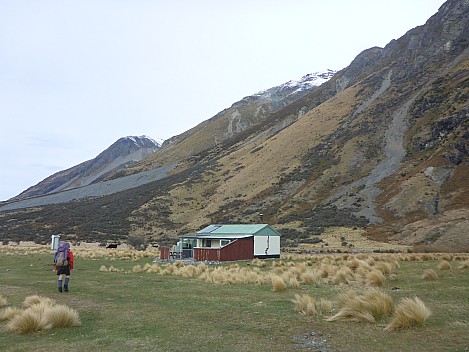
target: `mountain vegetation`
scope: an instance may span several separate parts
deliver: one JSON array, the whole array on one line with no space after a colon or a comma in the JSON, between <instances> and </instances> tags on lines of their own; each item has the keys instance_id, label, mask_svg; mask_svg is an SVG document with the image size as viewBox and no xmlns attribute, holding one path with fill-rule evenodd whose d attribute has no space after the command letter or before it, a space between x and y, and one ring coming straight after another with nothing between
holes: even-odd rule
<instances>
[{"instance_id":1,"label":"mountain vegetation","mask_svg":"<svg viewBox=\"0 0 469 352\"><path fill-rule=\"evenodd\" d=\"M382 48L374 47L359 54L348 67L336 73L322 85L301 90L285 85L247 97L188 131L165 141L159 149L140 161L105 173L93 181L97 185L165 167L169 168L165 177L119 192L61 203L24 207L21 201L0 205L0 234L4 240L33 239L40 242L49 240L51 234L61 233L69 239L106 241L138 236L162 243L172 243L179 235L191 233L210 223L239 223L266 222L289 234L302 239L320 235L328 226L364 227L370 237L382 241L394 240L407 245L430 244L460 249L469 248L468 141L469 47L469 4L462 0L449 0L423 25L410 30L405 35Z\"/></svg>"}]
</instances>

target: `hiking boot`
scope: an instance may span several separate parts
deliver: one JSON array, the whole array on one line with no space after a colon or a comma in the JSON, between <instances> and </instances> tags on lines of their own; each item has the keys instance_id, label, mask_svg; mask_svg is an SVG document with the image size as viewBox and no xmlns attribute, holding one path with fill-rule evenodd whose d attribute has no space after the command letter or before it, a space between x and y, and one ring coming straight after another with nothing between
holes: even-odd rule
<instances>
[{"instance_id":1,"label":"hiking boot","mask_svg":"<svg viewBox=\"0 0 469 352\"><path fill-rule=\"evenodd\" d=\"M66 284L64 287L64 292L69 292L68 286Z\"/></svg>"},{"instance_id":2,"label":"hiking boot","mask_svg":"<svg viewBox=\"0 0 469 352\"><path fill-rule=\"evenodd\" d=\"M62 292L62 287L58 287L58 290L61 294Z\"/></svg>"}]
</instances>

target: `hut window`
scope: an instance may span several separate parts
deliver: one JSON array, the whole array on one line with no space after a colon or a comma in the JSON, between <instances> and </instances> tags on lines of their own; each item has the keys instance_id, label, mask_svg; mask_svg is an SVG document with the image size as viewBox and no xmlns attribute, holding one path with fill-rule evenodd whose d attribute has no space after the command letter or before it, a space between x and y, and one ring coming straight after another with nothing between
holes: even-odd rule
<instances>
[{"instance_id":1,"label":"hut window","mask_svg":"<svg viewBox=\"0 0 469 352\"><path fill-rule=\"evenodd\" d=\"M220 240L220 246L222 247L230 243L230 240Z\"/></svg>"},{"instance_id":2,"label":"hut window","mask_svg":"<svg viewBox=\"0 0 469 352\"><path fill-rule=\"evenodd\" d=\"M202 247L211 247L211 239L203 239L202 243Z\"/></svg>"}]
</instances>

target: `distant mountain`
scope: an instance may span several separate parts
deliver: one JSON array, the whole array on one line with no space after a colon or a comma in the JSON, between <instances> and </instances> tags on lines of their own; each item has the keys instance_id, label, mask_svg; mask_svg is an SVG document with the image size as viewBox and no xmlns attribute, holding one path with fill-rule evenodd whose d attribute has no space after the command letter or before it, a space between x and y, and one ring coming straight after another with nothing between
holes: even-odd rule
<instances>
[{"instance_id":1,"label":"distant mountain","mask_svg":"<svg viewBox=\"0 0 469 352\"><path fill-rule=\"evenodd\" d=\"M40 203L11 202L0 209L0 238L49 240L51 234L62 233L65 239L100 240L143 236L162 243L174 242L178 236L191 233L210 223L251 223L259 221L259 214L263 213L263 220L298 242L331 226L363 227L375 240L393 240L405 244L429 244L461 250L469 247L469 132L469 3L465 0L449 0L423 25L410 30L402 37L392 41L383 48L374 47L362 52L346 67L318 86L308 87L308 76L246 97L195 127L164 142L159 150L133 166L102 174L99 183L83 187L104 186L133 178L146 179L138 184L129 181L112 194L96 193L84 199L53 205L43 196Z\"/></svg>"},{"instance_id":2,"label":"distant mountain","mask_svg":"<svg viewBox=\"0 0 469 352\"><path fill-rule=\"evenodd\" d=\"M145 136L128 136L119 139L95 158L84 162L66 170L56 173L16 196L11 200L17 200L46 195L89 185L98 181L109 173L121 169L127 168L144 159L159 150L160 144L149 137Z\"/></svg>"}]
</instances>

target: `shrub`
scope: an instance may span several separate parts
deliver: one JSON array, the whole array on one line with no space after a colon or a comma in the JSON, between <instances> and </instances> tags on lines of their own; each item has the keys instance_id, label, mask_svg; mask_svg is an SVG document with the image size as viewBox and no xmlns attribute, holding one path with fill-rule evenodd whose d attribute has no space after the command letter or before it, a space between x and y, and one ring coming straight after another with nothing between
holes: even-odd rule
<instances>
[{"instance_id":1,"label":"shrub","mask_svg":"<svg viewBox=\"0 0 469 352\"><path fill-rule=\"evenodd\" d=\"M0 307L6 306L7 304L7 299L1 295L0 296Z\"/></svg>"},{"instance_id":2,"label":"shrub","mask_svg":"<svg viewBox=\"0 0 469 352\"><path fill-rule=\"evenodd\" d=\"M427 269L423 271L422 278L428 280L436 280L438 277L437 273L432 269Z\"/></svg>"},{"instance_id":3,"label":"shrub","mask_svg":"<svg viewBox=\"0 0 469 352\"><path fill-rule=\"evenodd\" d=\"M135 236L129 236L127 240L128 244L137 250L145 250L146 246L146 241L143 237Z\"/></svg>"},{"instance_id":4,"label":"shrub","mask_svg":"<svg viewBox=\"0 0 469 352\"><path fill-rule=\"evenodd\" d=\"M424 303L417 297L413 299L409 298L404 298L396 308L391 322L385 327L384 331L394 331L402 329L406 329L410 328L414 326L423 326L424 324L431 314L430 310L426 307Z\"/></svg>"}]
</instances>

